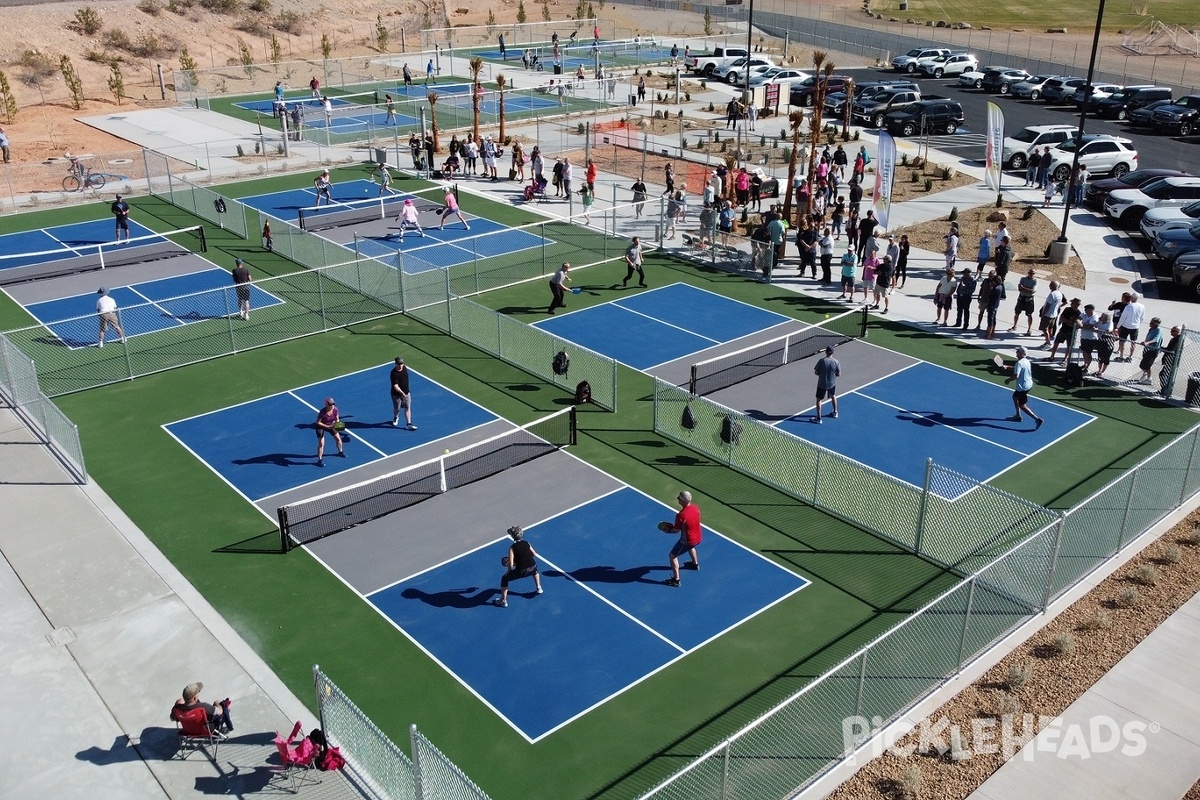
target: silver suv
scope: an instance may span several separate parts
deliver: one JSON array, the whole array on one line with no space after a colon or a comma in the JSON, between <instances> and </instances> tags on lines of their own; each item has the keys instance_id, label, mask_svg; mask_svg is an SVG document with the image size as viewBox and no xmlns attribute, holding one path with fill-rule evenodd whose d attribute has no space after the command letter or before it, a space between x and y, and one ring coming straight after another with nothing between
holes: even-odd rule
<instances>
[{"instance_id":1,"label":"silver suv","mask_svg":"<svg viewBox=\"0 0 1200 800\"><path fill-rule=\"evenodd\" d=\"M958 75L964 72L977 69L979 64L978 59L971 53L952 53L932 58L921 59L917 63L917 70L923 74L938 78L948 75Z\"/></svg>"},{"instance_id":2,"label":"silver suv","mask_svg":"<svg viewBox=\"0 0 1200 800\"><path fill-rule=\"evenodd\" d=\"M897 71L913 74L917 71L917 62L926 58L932 58L950 53L951 49L932 47L913 48L903 55L895 57L892 61L892 67Z\"/></svg>"}]
</instances>

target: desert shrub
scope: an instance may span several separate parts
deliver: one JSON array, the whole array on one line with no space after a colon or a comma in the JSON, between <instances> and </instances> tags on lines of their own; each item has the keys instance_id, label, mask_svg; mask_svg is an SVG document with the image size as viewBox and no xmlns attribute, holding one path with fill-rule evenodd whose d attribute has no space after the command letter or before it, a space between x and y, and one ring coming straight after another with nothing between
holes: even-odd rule
<instances>
[{"instance_id":1,"label":"desert shrub","mask_svg":"<svg viewBox=\"0 0 1200 800\"><path fill-rule=\"evenodd\" d=\"M163 7L157 0L141 0L136 7L141 11L152 16L156 16L162 11Z\"/></svg>"},{"instance_id":2,"label":"desert shrub","mask_svg":"<svg viewBox=\"0 0 1200 800\"><path fill-rule=\"evenodd\" d=\"M98 50L93 48L84 49L83 55L85 60L95 63L108 64L114 60L119 60L119 57L116 59L106 51L102 49Z\"/></svg>"},{"instance_id":3,"label":"desert shrub","mask_svg":"<svg viewBox=\"0 0 1200 800\"><path fill-rule=\"evenodd\" d=\"M256 36L265 37L267 33L267 26L262 17L254 14L245 14L239 20L235 26L237 30L251 34Z\"/></svg>"},{"instance_id":4,"label":"desert shrub","mask_svg":"<svg viewBox=\"0 0 1200 800\"><path fill-rule=\"evenodd\" d=\"M1061 633L1054 636L1049 644L1049 648L1055 655L1062 656L1069 656L1074 654L1077 644L1075 637L1069 633Z\"/></svg>"},{"instance_id":5,"label":"desert shrub","mask_svg":"<svg viewBox=\"0 0 1200 800\"><path fill-rule=\"evenodd\" d=\"M167 10L178 15L185 15L194 5L194 0L168 0L166 7Z\"/></svg>"},{"instance_id":6,"label":"desert shrub","mask_svg":"<svg viewBox=\"0 0 1200 800\"><path fill-rule=\"evenodd\" d=\"M37 86L55 75L58 71L58 65L49 55L36 50L25 50L17 62L22 69L21 80L28 85Z\"/></svg>"},{"instance_id":7,"label":"desert shrub","mask_svg":"<svg viewBox=\"0 0 1200 800\"><path fill-rule=\"evenodd\" d=\"M302 29L302 16L297 12L289 10L285 10L278 13L272 24L274 28L282 32L293 35L297 35L301 33Z\"/></svg>"},{"instance_id":8,"label":"desert shrub","mask_svg":"<svg viewBox=\"0 0 1200 800\"><path fill-rule=\"evenodd\" d=\"M1125 587L1118 595L1117 600L1117 604L1124 608L1131 608L1137 605L1140 596L1138 590L1133 587Z\"/></svg>"},{"instance_id":9,"label":"desert shrub","mask_svg":"<svg viewBox=\"0 0 1200 800\"><path fill-rule=\"evenodd\" d=\"M215 13L228 14L232 14L241 10L242 6L241 0L198 0L200 6L205 9Z\"/></svg>"},{"instance_id":10,"label":"desert shrub","mask_svg":"<svg viewBox=\"0 0 1200 800\"><path fill-rule=\"evenodd\" d=\"M1032 661L1027 661L1022 664L1015 664L1010 667L1003 683L1006 688L1012 691L1022 688L1027 685L1032 676L1033 666Z\"/></svg>"},{"instance_id":11,"label":"desert shrub","mask_svg":"<svg viewBox=\"0 0 1200 800\"><path fill-rule=\"evenodd\" d=\"M904 798L917 798L921 793L923 786L923 779L921 771L919 767L915 765L908 765L901 774L897 784L900 794Z\"/></svg>"},{"instance_id":12,"label":"desert shrub","mask_svg":"<svg viewBox=\"0 0 1200 800\"><path fill-rule=\"evenodd\" d=\"M915 184L919 184L921 180L921 173L917 170L913 170L911 173L911 183Z\"/></svg>"},{"instance_id":13,"label":"desert shrub","mask_svg":"<svg viewBox=\"0 0 1200 800\"><path fill-rule=\"evenodd\" d=\"M99 32L103 28L103 23L99 14L96 10L90 7L85 7L75 11L73 18L68 24L68 28L79 33L90 36Z\"/></svg>"},{"instance_id":14,"label":"desert shrub","mask_svg":"<svg viewBox=\"0 0 1200 800\"><path fill-rule=\"evenodd\" d=\"M1022 215L1021 220L1028 220L1032 218L1037 212L1035 206L1031 205L1026 207Z\"/></svg>"},{"instance_id":15,"label":"desert shrub","mask_svg":"<svg viewBox=\"0 0 1200 800\"><path fill-rule=\"evenodd\" d=\"M1100 609L1093 616L1086 620L1081 624L1080 629L1088 631L1105 630L1111 627L1112 623L1111 617L1106 610Z\"/></svg>"},{"instance_id":16,"label":"desert shrub","mask_svg":"<svg viewBox=\"0 0 1200 800\"><path fill-rule=\"evenodd\" d=\"M1133 581L1141 585L1149 587L1156 586L1160 578L1160 572L1153 564L1141 564L1135 570L1131 577Z\"/></svg>"},{"instance_id":17,"label":"desert shrub","mask_svg":"<svg viewBox=\"0 0 1200 800\"><path fill-rule=\"evenodd\" d=\"M1182 556L1182 550L1176 545L1170 545L1164 550L1160 560L1162 563L1170 565L1177 564L1180 560Z\"/></svg>"},{"instance_id":18,"label":"desert shrub","mask_svg":"<svg viewBox=\"0 0 1200 800\"><path fill-rule=\"evenodd\" d=\"M1181 537L1181 542L1190 546L1200 545L1200 523Z\"/></svg>"},{"instance_id":19,"label":"desert shrub","mask_svg":"<svg viewBox=\"0 0 1200 800\"><path fill-rule=\"evenodd\" d=\"M1022 710L1022 705L1019 699L1010 693L1006 692L1001 692L997 698L994 707L994 712L996 716L1014 715L1019 714Z\"/></svg>"},{"instance_id":20,"label":"desert shrub","mask_svg":"<svg viewBox=\"0 0 1200 800\"><path fill-rule=\"evenodd\" d=\"M134 46L132 40L124 30L120 28L110 28L104 32L101 38L103 45L108 48L130 52Z\"/></svg>"},{"instance_id":21,"label":"desert shrub","mask_svg":"<svg viewBox=\"0 0 1200 800\"><path fill-rule=\"evenodd\" d=\"M271 5L270 0L250 0L247 7L250 11L258 13L264 13L269 12Z\"/></svg>"},{"instance_id":22,"label":"desert shrub","mask_svg":"<svg viewBox=\"0 0 1200 800\"><path fill-rule=\"evenodd\" d=\"M933 188L933 182L932 178L926 178L924 184L925 191L931 192Z\"/></svg>"}]
</instances>

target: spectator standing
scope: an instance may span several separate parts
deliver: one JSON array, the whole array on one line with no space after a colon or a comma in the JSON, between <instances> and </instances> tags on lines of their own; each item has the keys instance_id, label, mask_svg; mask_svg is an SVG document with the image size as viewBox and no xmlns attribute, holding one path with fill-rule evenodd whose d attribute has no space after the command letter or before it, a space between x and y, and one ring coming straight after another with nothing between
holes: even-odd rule
<instances>
[{"instance_id":1,"label":"spectator standing","mask_svg":"<svg viewBox=\"0 0 1200 800\"><path fill-rule=\"evenodd\" d=\"M979 241L977 253L977 268L980 273L991 259L991 246L992 242L991 237L992 233L990 229L984 231Z\"/></svg>"},{"instance_id":2,"label":"spectator standing","mask_svg":"<svg viewBox=\"0 0 1200 800\"><path fill-rule=\"evenodd\" d=\"M3 163L10 163L10 147L9 138L2 128L0 128L0 153L2 153Z\"/></svg>"},{"instance_id":3,"label":"spectator standing","mask_svg":"<svg viewBox=\"0 0 1200 800\"><path fill-rule=\"evenodd\" d=\"M501 33L498 38L499 50L503 61L507 61L507 53L506 46L505 37L503 33Z\"/></svg>"},{"instance_id":4,"label":"spectator standing","mask_svg":"<svg viewBox=\"0 0 1200 800\"><path fill-rule=\"evenodd\" d=\"M1094 312L1094 304L1086 304L1083 309L1083 313L1079 319L1080 339L1083 373L1088 374L1097 346L1099 337L1098 330L1099 319Z\"/></svg>"},{"instance_id":5,"label":"spectator standing","mask_svg":"<svg viewBox=\"0 0 1200 800\"><path fill-rule=\"evenodd\" d=\"M1049 285L1049 291L1040 309L1039 330L1043 335L1043 347L1048 348L1052 346L1052 340L1055 333L1055 323L1064 301L1064 295L1059 289L1059 284L1055 281L1051 281Z\"/></svg>"},{"instance_id":6,"label":"spectator standing","mask_svg":"<svg viewBox=\"0 0 1200 800\"><path fill-rule=\"evenodd\" d=\"M1161 322L1157 316L1150 320L1146 338L1141 343L1143 347L1143 353L1139 362L1142 376L1138 383L1142 385L1148 385L1152 384L1151 375L1152 367L1162 348L1162 332L1159 326Z\"/></svg>"},{"instance_id":7,"label":"spectator standing","mask_svg":"<svg viewBox=\"0 0 1200 800\"><path fill-rule=\"evenodd\" d=\"M1038 175L1041 156L1035 147L1028 155L1024 186L1038 186Z\"/></svg>"},{"instance_id":8,"label":"spectator standing","mask_svg":"<svg viewBox=\"0 0 1200 800\"><path fill-rule=\"evenodd\" d=\"M865 217L860 220L858 224L858 256L860 261L863 261L868 254L867 249L868 245L873 242L873 236L877 223L873 210L868 210Z\"/></svg>"},{"instance_id":9,"label":"spectator standing","mask_svg":"<svg viewBox=\"0 0 1200 800\"><path fill-rule=\"evenodd\" d=\"M1164 396L1169 396L1171 387L1170 385L1176 357L1179 351L1181 340L1181 327L1173 326L1170 331L1170 338L1167 344L1163 346L1161 368L1159 374L1160 390Z\"/></svg>"},{"instance_id":10,"label":"spectator standing","mask_svg":"<svg viewBox=\"0 0 1200 800\"><path fill-rule=\"evenodd\" d=\"M948 317L953 305L953 300L958 285L953 266L948 265L939 281L935 290L935 325L948 325Z\"/></svg>"},{"instance_id":11,"label":"spectator standing","mask_svg":"<svg viewBox=\"0 0 1200 800\"><path fill-rule=\"evenodd\" d=\"M1066 349L1063 361L1069 363L1072 351L1074 334L1082 313L1080 306L1081 298L1073 298L1066 307L1062 309L1058 317L1056 334L1053 345L1046 361L1054 362L1059 344L1066 343Z\"/></svg>"},{"instance_id":12,"label":"spectator standing","mask_svg":"<svg viewBox=\"0 0 1200 800\"><path fill-rule=\"evenodd\" d=\"M955 326L964 331L968 330L971 313L971 305L974 299L977 288L977 281L970 269L962 269L955 292L956 308L956 321Z\"/></svg>"},{"instance_id":13,"label":"spectator standing","mask_svg":"<svg viewBox=\"0 0 1200 800\"><path fill-rule=\"evenodd\" d=\"M586 185L590 192L595 193L595 186L598 175L598 169L593 159L587 159L585 175Z\"/></svg>"},{"instance_id":14,"label":"spectator standing","mask_svg":"<svg viewBox=\"0 0 1200 800\"><path fill-rule=\"evenodd\" d=\"M816 278L818 247L820 237L816 228L806 219L801 221L797 231L796 242L799 251L800 261L800 275L803 276L806 269L810 269L812 278Z\"/></svg>"},{"instance_id":15,"label":"spectator standing","mask_svg":"<svg viewBox=\"0 0 1200 800\"><path fill-rule=\"evenodd\" d=\"M853 246L848 246L847 250L843 255L840 262L841 268L840 276L841 280L841 293L837 299L846 299L853 300L854 290L854 286L857 275L857 259Z\"/></svg>"},{"instance_id":16,"label":"spectator standing","mask_svg":"<svg viewBox=\"0 0 1200 800\"><path fill-rule=\"evenodd\" d=\"M908 260L911 247L907 234L901 234L898 246L898 258L896 262L896 270L894 278L894 283L898 279L898 288L903 288L906 282Z\"/></svg>"},{"instance_id":17,"label":"spectator standing","mask_svg":"<svg viewBox=\"0 0 1200 800\"><path fill-rule=\"evenodd\" d=\"M984 338L991 339L995 338L995 330L999 308L1006 297L1006 291L1004 283L994 271L989 273L988 290L988 299L986 308L987 326Z\"/></svg>"},{"instance_id":18,"label":"spectator standing","mask_svg":"<svg viewBox=\"0 0 1200 800\"><path fill-rule=\"evenodd\" d=\"M848 196L850 209L855 216L858 216L863 195L863 191L860 182L855 178L849 182Z\"/></svg>"},{"instance_id":19,"label":"spectator standing","mask_svg":"<svg viewBox=\"0 0 1200 800\"><path fill-rule=\"evenodd\" d=\"M408 93L408 89L414 86L412 72L407 62L404 62L402 69L403 84L406 89L406 96Z\"/></svg>"},{"instance_id":20,"label":"spectator standing","mask_svg":"<svg viewBox=\"0 0 1200 800\"><path fill-rule=\"evenodd\" d=\"M1110 362L1113 350L1113 324L1111 316L1106 312L1099 315L1096 327L1097 337L1097 369L1095 376L1102 377Z\"/></svg>"},{"instance_id":21,"label":"spectator standing","mask_svg":"<svg viewBox=\"0 0 1200 800\"><path fill-rule=\"evenodd\" d=\"M635 210L635 218L641 218L647 196L647 188L642 177L639 176L631 188Z\"/></svg>"},{"instance_id":22,"label":"spectator standing","mask_svg":"<svg viewBox=\"0 0 1200 800\"><path fill-rule=\"evenodd\" d=\"M1146 310L1139 297L1136 293L1130 292L1129 301L1122 310L1119 318L1116 323L1118 329L1119 343L1118 361L1131 362L1135 345L1139 337L1140 326L1145 318ZM1127 341L1129 346L1128 354L1126 354L1126 345Z\"/></svg>"},{"instance_id":23,"label":"spectator standing","mask_svg":"<svg viewBox=\"0 0 1200 800\"><path fill-rule=\"evenodd\" d=\"M1006 277L1011 267L1014 255L1011 246L1010 239L1007 235L1000 240L1000 244L995 249L995 256L996 272L1002 281L1006 280Z\"/></svg>"},{"instance_id":24,"label":"spectator standing","mask_svg":"<svg viewBox=\"0 0 1200 800\"><path fill-rule=\"evenodd\" d=\"M874 303L872 308L879 310L881 314L887 315L890 305L890 297L894 268L894 264L890 256L885 255L877 268L876 277L873 293ZM881 301L883 307L880 309Z\"/></svg>"},{"instance_id":25,"label":"spectator standing","mask_svg":"<svg viewBox=\"0 0 1200 800\"><path fill-rule=\"evenodd\" d=\"M569 159L569 156L564 156L562 165L561 180L563 191L563 198L569 198L570 196L574 168Z\"/></svg>"},{"instance_id":26,"label":"spectator standing","mask_svg":"<svg viewBox=\"0 0 1200 800\"><path fill-rule=\"evenodd\" d=\"M1016 332L1021 313L1025 313L1027 318L1027 336L1032 335L1032 317L1034 308L1037 283L1034 269L1031 268L1018 282L1018 296L1015 307L1013 324L1008 332Z\"/></svg>"},{"instance_id":27,"label":"spectator standing","mask_svg":"<svg viewBox=\"0 0 1200 800\"><path fill-rule=\"evenodd\" d=\"M1050 148L1046 145L1043 149L1039 162L1037 172L1037 185L1044 188L1051 183L1049 175L1049 171L1051 164L1051 159Z\"/></svg>"},{"instance_id":28,"label":"spectator standing","mask_svg":"<svg viewBox=\"0 0 1200 800\"><path fill-rule=\"evenodd\" d=\"M273 251L273 237L269 220L265 220L261 234L265 250L269 252Z\"/></svg>"},{"instance_id":29,"label":"spectator standing","mask_svg":"<svg viewBox=\"0 0 1200 800\"><path fill-rule=\"evenodd\" d=\"M944 248L945 264L946 268L952 270L956 264L959 241L959 234L957 225L952 223L949 233L944 238L945 244Z\"/></svg>"},{"instance_id":30,"label":"spectator standing","mask_svg":"<svg viewBox=\"0 0 1200 800\"><path fill-rule=\"evenodd\" d=\"M822 285L828 285L832 282L831 267L835 243L829 227L825 227L818 242L822 275L821 280Z\"/></svg>"}]
</instances>

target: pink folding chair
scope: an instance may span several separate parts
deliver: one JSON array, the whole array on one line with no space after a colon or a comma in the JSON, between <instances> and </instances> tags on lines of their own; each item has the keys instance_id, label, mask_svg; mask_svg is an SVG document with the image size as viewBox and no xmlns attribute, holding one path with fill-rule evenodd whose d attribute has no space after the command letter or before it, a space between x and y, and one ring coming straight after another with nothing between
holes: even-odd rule
<instances>
[{"instance_id":1,"label":"pink folding chair","mask_svg":"<svg viewBox=\"0 0 1200 800\"><path fill-rule=\"evenodd\" d=\"M316 761L320 750L305 736L293 746L293 742L302 732L302 723L297 721L286 741L278 732L274 740L281 762L279 777L290 782L294 795L307 781L316 784L320 782Z\"/></svg>"}]
</instances>

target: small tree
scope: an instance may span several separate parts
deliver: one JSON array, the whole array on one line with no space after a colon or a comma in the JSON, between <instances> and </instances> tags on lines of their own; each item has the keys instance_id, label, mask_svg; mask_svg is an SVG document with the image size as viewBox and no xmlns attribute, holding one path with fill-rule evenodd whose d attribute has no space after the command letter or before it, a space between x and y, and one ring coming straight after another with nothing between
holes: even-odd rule
<instances>
[{"instance_id":1,"label":"small tree","mask_svg":"<svg viewBox=\"0 0 1200 800\"><path fill-rule=\"evenodd\" d=\"M516 19L519 24L523 24L527 21L527 17L524 0L519 0Z\"/></svg>"},{"instance_id":2,"label":"small tree","mask_svg":"<svg viewBox=\"0 0 1200 800\"><path fill-rule=\"evenodd\" d=\"M239 55L239 60L242 65L247 76L252 76L253 72L254 57L247 43L239 37L237 40Z\"/></svg>"},{"instance_id":3,"label":"small tree","mask_svg":"<svg viewBox=\"0 0 1200 800\"><path fill-rule=\"evenodd\" d=\"M439 99L438 93L430 90L427 94L427 99L430 109L431 132L433 138L434 152L440 151L439 140L439 132L436 114L436 105Z\"/></svg>"},{"instance_id":4,"label":"small tree","mask_svg":"<svg viewBox=\"0 0 1200 800\"><path fill-rule=\"evenodd\" d=\"M19 107L6 75L3 71L0 71L0 101L3 105L6 118L8 123L14 123L19 111Z\"/></svg>"},{"instance_id":5,"label":"small tree","mask_svg":"<svg viewBox=\"0 0 1200 800\"><path fill-rule=\"evenodd\" d=\"M706 6L703 19L703 25L705 36L712 36L713 34L712 18L710 9Z\"/></svg>"},{"instance_id":6,"label":"small tree","mask_svg":"<svg viewBox=\"0 0 1200 800\"><path fill-rule=\"evenodd\" d=\"M478 142L480 135L480 127L479 123L480 113L480 74L484 64L481 57L477 56L471 58L469 63L472 79L473 134L475 141Z\"/></svg>"},{"instance_id":7,"label":"small tree","mask_svg":"<svg viewBox=\"0 0 1200 800\"><path fill-rule=\"evenodd\" d=\"M542 0L542 19L547 22L551 21L551 16L550 9L549 0Z\"/></svg>"},{"instance_id":8,"label":"small tree","mask_svg":"<svg viewBox=\"0 0 1200 800\"><path fill-rule=\"evenodd\" d=\"M575 10L575 15L576 20L581 20L586 17L587 9L587 0L577 0L577 4Z\"/></svg>"},{"instance_id":9,"label":"small tree","mask_svg":"<svg viewBox=\"0 0 1200 800\"><path fill-rule=\"evenodd\" d=\"M836 66L828 60L825 51L814 51L812 58L815 73L820 76L816 86L816 94L810 120L810 139L811 144L806 178L807 192L806 207L796 211L806 216L811 213L817 153L816 143L819 141L823 123L823 110L825 98L828 92L829 79ZM847 103L851 100L848 94Z\"/></svg>"},{"instance_id":10,"label":"small tree","mask_svg":"<svg viewBox=\"0 0 1200 800\"><path fill-rule=\"evenodd\" d=\"M99 14L96 10L90 7L84 7L76 11L72 20L68 25L69 28L87 36L91 36L97 33L103 28L103 24Z\"/></svg>"},{"instance_id":11,"label":"small tree","mask_svg":"<svg viewBox=\"0 0 1200 800\"><path fill-rule=\"evenodd\" d=\"M493 10L489 7L488 16L486 22L488 37L494 36L496 32L497 22Z\"/></svg>"},{"instance_id":12,"label":"small tree","mask_svg":"<svg viewBox=\"0 0 1200 800\"><path fill-rule=\"evenodd\" d=\"M376 33L376 47L381 52L387 52L389 40L389 31L383 22L381 14L377 14Z\"/></svg>"},{"instance_id":13,"label":"small tree","mask_svg":"<svg viewBox=\"0 0 1200 800\"><path fill-rule=\"evenodd\" d=\"M327 33L322 33L321 42L320 46L323 59L325 60L329 60L331 56L333 45Z\"/></svg>"},{"instance_id":14,"label":"small tree","mask_svg":"<svg viewBox=\"0 0 1200 800\"><path fill-rule=\"evenodd\" d=\"M785 193L782 215L785 220L791 220L792 186L794 185L798 159L800 150L801 132L804 119L803 111L798 110L790 113L788 117L792 139L792 144L789 154L788 176L786 185L783 189Z\"/></svg>"},{"instance_id":15,"label":"small tree","mask_svg":"<svg viewBox=\"0 0 1200 800\"><path fill-rule=\"evenodd\" d=\"M498 89L498 103L499 133L499 139L502 144L505 140L505 114L504 91L507 81L503 73L498 73L495 78Z\"/></svg>"},{"instance_id":16,"label":"small tree","mask_svg":"<svg viewBox=\"0 0 1200 800\"><path fill-rule=\"evenodd\" d=\"M185 44L181 49L179 58L180 70L193 88L198 84L198 78L197 73L198 65L194 58L190 56L187 46Z\"/></svg>"},{"instance_id":17,"label":"small tree","mask_svg":"<svg viewBox=\"0 0 1200 800\"><path fill-rule=\"evenodd\" d=\"M74 68L69 56L64 54L60 60L60 69L65 83L71 95L72 108L76 110L81 110L84 100L84 93L81 81L78 74Z\"/></svg>"},{"instance_id":18,"label":"small tree","mask_svg":"<svg viewBox=\"0 0 1200 800\"><path fill-rule=\"evenodd\" d=\"M270 56L271 62L277 66L283 61L283 55L281 43L274 31L271 35L270 44Z\"/></svg>"},{"instance_id":19,"label":"small tree","mask_svg":"<svg viewBox=\"0 0 1200 800\"><path fill-rule=\"evenodd\" d=\"M842 130L841 136L843 141L848 141L850 134L849 129L851 121L851 116L853 101L855 94L855 82L853 78L847 78L844 84L844 91L846 99L843 109Z\"/></svg>"},{"instance_id":20,"label":"small tree","mask_svg":"<svg viewBox=\"0 0 1200 800\"><path fill-rule=\"evenodd\" d=\"M119 106L125 96L125 88L120 63L115 57L109 62L110 72L107 82L108 87L113 94Z\"/></svg>"}]
</instances>

